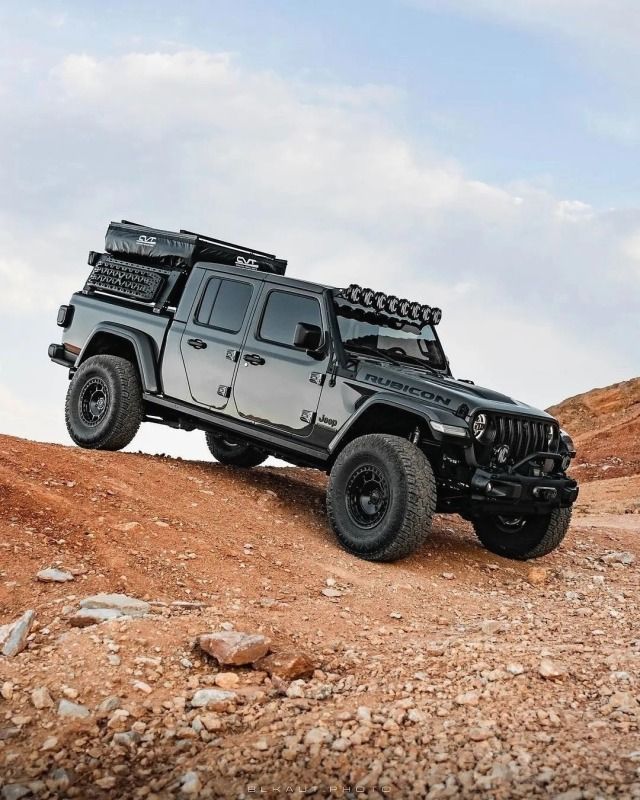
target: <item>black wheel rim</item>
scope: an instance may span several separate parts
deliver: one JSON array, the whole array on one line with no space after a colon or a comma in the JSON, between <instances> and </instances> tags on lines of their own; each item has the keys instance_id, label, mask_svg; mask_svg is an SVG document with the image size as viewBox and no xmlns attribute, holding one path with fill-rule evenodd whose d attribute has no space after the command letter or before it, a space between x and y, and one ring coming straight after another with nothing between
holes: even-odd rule
<instances>
[{"instance_id":1,"label":"black wheel rim","mask_svg":"<svg viewBox=\"0 0 640 800\"><path fill-rule=\"evenodd\" d=\"M518 533L524 528L526 521L525 517L515 516L503 516L499 515L496 519L496 523L501 532L511 534Z\"/></svg>"},{"instance_id":2,"label":"black wheel rim","mask_svg":"<svg viewBox=\"0 0 640 800\"><path fill-rule=\"evenodd\" d=\"M358 527L369 530L379 524L387 512L389 505L389 487L383 472L377 467L373 465L363 465L355 470L348 479L346 490L346 503L349 516Z\"/></svg>"},{"instance_id":3,"label":"black wheel rim","mask_svg":"<svg viewBox=\"0 0 640 800\"><path fill-rule=\"evenodd\" d=\"M109 405L109 391L106 382L101 378L97 377L93 377L86 382L80 394L79 407L80 415L83 423L90 427L94 427L99 424L106 415Z\"/></svg>"}]
</instances>

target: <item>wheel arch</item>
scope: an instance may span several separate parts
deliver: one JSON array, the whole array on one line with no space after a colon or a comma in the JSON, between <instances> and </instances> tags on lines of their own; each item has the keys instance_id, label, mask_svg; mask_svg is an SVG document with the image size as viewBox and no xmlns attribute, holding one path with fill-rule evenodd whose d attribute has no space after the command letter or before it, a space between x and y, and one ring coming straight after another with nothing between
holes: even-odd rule
<instances>
[{"instance_id":1,"label":"wheel arch","mask_svg":"<svg viewBox=\"0 0 640 800\"><path fill-rule=\"evenodd\" d=\"M96 355L114 355L128 359L137 366L140 376L144 391L155 393L160 392L160 383L158 375L156 349L155 344L149 335L137 330L117 323L104 322L95 326L86 341L75 363L75 369L90 357Z\"/></svg>"},{"instance_id":2,"label":"wheel arch","mask_svg":"<svg viewBox=\"0 0 640 800\"><path fill-rule=\"evenodd\" d=\"M414 406L408 403L400 403L393 397L376 397L366 402L353 416L348 424L342 428L329 445L330 463L333 463L345 446L358 437L372 433L385 433L409 438L418 429L421 440L434 441L434 435L428 423L432 418L427 409Z\"/></svg>"}]
</instances>

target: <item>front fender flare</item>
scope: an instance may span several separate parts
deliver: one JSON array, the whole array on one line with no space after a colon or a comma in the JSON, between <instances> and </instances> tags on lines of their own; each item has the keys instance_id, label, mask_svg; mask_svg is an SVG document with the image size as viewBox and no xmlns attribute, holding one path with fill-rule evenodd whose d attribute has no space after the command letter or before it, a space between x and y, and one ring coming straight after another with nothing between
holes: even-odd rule
<instances>
[{"instance_id":1,"label":"front fender flare","mask_svg":"<svg viewBox=\"0 0 640 800\"><path fill-rule=\"evenodd\" d=\"M413 414L428 425L432 421L437 421L445 424L463 426L464 420L447 410L429 406L391 392L385 392L376 394L370 397L359 407L357 411L337 433L328 446L329 453L333 454L339 449L341 444L352 428L363 415L374 406L379 405L398 409ZM445 438L442 434L430 428L434 440L440 442ZM462 443L466 440L458 440Z\"/></svg>"},{"instance_id":2,"label":"front fender flare","mask_svg":"<svg viewBox=\"0 0 640 800\"><path fill-rule=\"evenodd\" d=\"M105 333L129 342L133 347L144 391L157 394L160 390L157 368L157 360L154 341L146 334L140 331L118 323L108 322L102 322L95 326L92 330L75 362L75 368L79 367L88 356L87 353L93 340L98 334Z\"/></svg>"}]
</instances>

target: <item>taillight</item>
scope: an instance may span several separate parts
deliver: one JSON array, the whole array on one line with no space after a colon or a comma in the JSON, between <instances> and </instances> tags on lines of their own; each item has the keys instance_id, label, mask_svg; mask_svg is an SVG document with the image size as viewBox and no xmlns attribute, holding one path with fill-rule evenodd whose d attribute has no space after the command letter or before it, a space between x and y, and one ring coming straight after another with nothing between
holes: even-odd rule
<instances>
[{"instance_id":1,"label":"taillight","mask_svg":"<svg viewBox=\"0 0 640 800\"><path fill-rule=\"evenodd\" d=\"M57 317L57 325L61 327L66 328L70 325L73 317L74 307L73 305L61 305L58 312Z\"/></svg>"}]
</instances>

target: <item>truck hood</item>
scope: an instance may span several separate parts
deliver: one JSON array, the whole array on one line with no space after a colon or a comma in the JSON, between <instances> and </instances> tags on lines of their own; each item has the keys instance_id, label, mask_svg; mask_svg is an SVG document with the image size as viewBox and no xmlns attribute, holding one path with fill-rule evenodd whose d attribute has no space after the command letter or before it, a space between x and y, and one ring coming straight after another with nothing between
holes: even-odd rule
<instances>
[{"instance_id":1,"label":"truck hood","mask_svg":"<svg viewBox=\"0 0 640 800\"><path fill-rule=\"evenodd\" d=\"M358 381L385 391L395 392L432 406L455 412L463 405L468 406L470 414L479 409L491 410L508 414L520 414L549 420L553 419L549 414L494 390L461 381L449 376L432 374L409 365L391 365L387 362L364 358L359 361L357 376Z\"/></svg>"}]
</instances>

